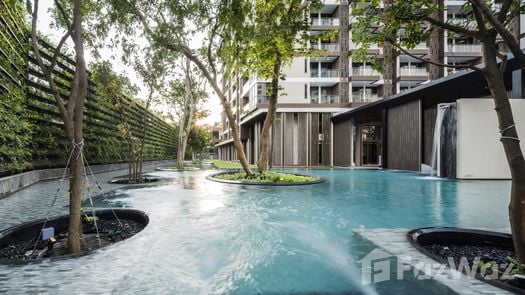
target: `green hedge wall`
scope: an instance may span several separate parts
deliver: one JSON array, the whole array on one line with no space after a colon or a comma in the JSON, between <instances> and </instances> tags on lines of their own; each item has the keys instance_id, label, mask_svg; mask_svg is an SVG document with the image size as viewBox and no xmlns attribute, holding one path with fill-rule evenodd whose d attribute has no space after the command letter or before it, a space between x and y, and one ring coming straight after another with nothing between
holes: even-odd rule
<instances>
[{"instance_id":1,"label":"green hedge wall","mask_svg":"<svg viewBox=\"0 0 525 295\"><path fill-rule=\"evenodd\" d=\"M61 119L53 97L29 47L24 21L24 9L18 0L4 0L0 6L0 39L0 52L2 56L0 69L0 176L31 169L63 167L67 159L68 143L63 131ZM118 129L120 110L103 99L103 93L95 93L93 83L90 79L88 94L85 104L85 122L84 131L86 156L90 164L101 164L123 162L127 161L127 146L121 138ZM173 159L176 153L176 132L174 127L152 112L147 112L138 101L133 101L124 112L131 115L130 122L136 135L143 125L141 119L145 111L147 120L150 124L149 131L146 137L145 160ZM61 55L57 63L55 74L55 82L66 101L74 72L74 61L65 55ZM40 43L45 64L49 62L55 48L43 39Z\"/></svg>"}]
</instances>

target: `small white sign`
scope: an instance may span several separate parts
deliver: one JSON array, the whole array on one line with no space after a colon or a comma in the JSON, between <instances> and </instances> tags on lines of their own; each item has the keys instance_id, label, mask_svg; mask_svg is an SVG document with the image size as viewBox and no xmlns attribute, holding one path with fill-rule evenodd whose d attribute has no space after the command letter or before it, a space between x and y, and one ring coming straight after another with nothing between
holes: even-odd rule
<instances>
[{"instance_id":1,"label":"small white sign","mask_svg":"<svg viewBox=\"0 0 525 295\"><path fill-rule=\"evenodd\" d=\"M42 229L42 240L47 240L54 237L54 228L52 227L48 227L50 228L46 228Z\"/></svg>"}]
</instances>

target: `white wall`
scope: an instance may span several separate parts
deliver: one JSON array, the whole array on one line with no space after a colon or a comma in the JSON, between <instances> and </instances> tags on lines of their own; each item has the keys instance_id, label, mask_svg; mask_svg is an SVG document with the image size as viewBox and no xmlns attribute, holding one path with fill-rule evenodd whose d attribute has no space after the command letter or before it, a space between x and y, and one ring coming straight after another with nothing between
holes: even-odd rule
<instances>
[{"instance_id":1,"label":"white wall","mask_svg":"<svg viewBox=\"0 0 525 295\"><path fill-rule=\"evenodd\" d=\"M457 105L457 178L464 179L510 179L510 173L500 138L499 126L492 99L459 99ZM525 139L525 99L513 99L511 102L514 118L520 139L522 140L521 146L523 151Z\"/></svg>"},{"instance_id":2,"label":"white wall","mask_svg":"<svg viewBox=\"0 0 525 295\"><path fill-rule=\"evenodd\" d=\"M291 63L283 68L283 73L285 74L287 78L305 78L309 77L309 69L310 65L306 57L297 57L293 59ZM306 68L308 72L305 72L305 58L307 62L306 64Z\"/></svg>"},{"instance_id":3,"label":"white wall","mask_svg":"<svg viewBox=\"0 0 525 295\"><path fill-rule=\"evenodd\" d=\"M305 99L305 83L299 83L293 82L281 81L280 86L282 87L281 94L279 98L279 103L310 103L309 98ZM307 85L307 88L306 86L308 98L309 97L308 93L309 89ZM283 95L284 92L287 95Z\"/></svg>"}]
</instances>

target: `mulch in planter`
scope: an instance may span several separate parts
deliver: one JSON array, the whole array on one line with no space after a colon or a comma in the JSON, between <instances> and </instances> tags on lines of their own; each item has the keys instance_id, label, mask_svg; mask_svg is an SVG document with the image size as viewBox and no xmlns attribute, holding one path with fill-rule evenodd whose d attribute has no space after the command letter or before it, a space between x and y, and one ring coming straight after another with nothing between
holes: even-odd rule
<instances>
[{"instance_id":1,"label":"mulch in planter","mask_svg":"<svg viewBox=\"0 0 525 295\"><path fill-rule=\"evenodd\" d=\"M518 294L525 294L525 280L518 278L512 279L512 274L506 273L507 267L516 260L516 255L512 243L511 235L494 232L453 228L424 228L413 230L408 233L409 241L417 248L425 254L451 267L452 265L449 259L453 259L456 271L461 263L465 263L465 258L470 269L478 263L476 270L476 278L496 286ZM490 264L485 273L481 274L482 266ZM496 277L494 271L499 271ZM504 273L508 277L503 277Z\"/></svg>"},{"instance_id":2,"label":"mulch in planter","mask_svg":"<svg viewBox=\"0 0 525 295\"><path fill-rule=\"evenodd\" d=\"M470 266L472 265L476 257L485 262L494 261L498 264L505 264L510 262L507 257L515 258L515 253L513 250L505 249L495 246L480 246L458 245L448 244L450 245L443 245L433 244L422 246L428 251L436 255L441 256L445 261L449 257L453 257L455 262L459 263L461 257L465 257L468 261Z\"/></svg>"},{"instance_id":3,"label":"mulch in planter","mask_svg":"<svg viewBox=\"0 0 525 295\"><path fill-rule=\"evenodd\" d=\"M97 224L100 236L100 245L97 236L97 232L93 222L83 221L84 245L83 251L88 251L100 248L129 238L144 229L144 225L132 220L120 219L120 223L116 220L97 219ZM31 260L41 258L57 257L67 255L67 230L59 233L55 233L56 242L44 241L40 240L37 245L35 253L33 251L38 237L28 240L24 240L13 242L0 249L0 260Z\"/></svg>"}]
</instances>

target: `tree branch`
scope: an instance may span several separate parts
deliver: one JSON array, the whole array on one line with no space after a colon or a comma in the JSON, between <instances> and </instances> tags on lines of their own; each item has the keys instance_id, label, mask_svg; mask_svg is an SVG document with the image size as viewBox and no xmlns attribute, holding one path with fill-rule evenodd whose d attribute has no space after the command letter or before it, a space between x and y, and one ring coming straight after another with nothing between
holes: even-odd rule
<instances>
[{"instance_id":1,"label":"tree branch","mask_svg":"<svg viewBox=\"0 0 525 295\"><path fill-rule=\"evenodd\" d=\"M44 65L43 61L38 44L37 30L38 12L39 0L34 0L33 10L34 11L30 12L32 17L31 34L31 45L38 65L42 71L46 78L49 85L51 91L55 99L55 101L60 113L63 118L64 124L69 124L65 122L67 122L70 118L69 114L66 109L65 104L61 97L59 92L55 84L52 76L52 72L53 68L48 68ZM30 8L29 0L27 0L28 8Z\"/></svg>"},{"instance_id":2,"label":"tree branch","mask_svg":"<svg viewBox=\"0 0 525 295\"><path fill-rule=\"evenodd\" d=\"M397 48L398 50L411 57L423 62L437 66L449 68L460 69L469 69L481 72L484 72L484 70L474 66L470 65L453 65L435 62L428 59L425 59L409 52L409 51L401 46L396 42L394 42L391 40L387 40L390 44Z\"/></svg>"},{"instance_id":3,"label":"tree branch","mask_svg":"<svg viewBox=\"0 0 525 295\"><path fill-rule=\"evenodd\" d=\"M431 17L426 16L422 19L430 23L435 26L440 27L449 31L467 36L474 38L479 39L480 35L479 37L480 32L478 31L470 30L463 27L458 26L448 23L437 20Z\"/></svg>"},{"instance_id":4,"label":"tree branch","mask_svg":"<svg viewBox=\"0 0 525 295\"><path fill-rule=\"evenodd\" d=\"M60 55L61 51L62 48L66 41L69 37L70 36L70 32L69 29L61 39L59 43L55 49L55 51L52 58L51 63L49 67L52 70L55 66L57 62L58 56Z\"/></svg>"},{"instance_id":5,"label":"tree branch","mask_svg":"<svg viewBox=\"0 0 525 295\"><path fill-rule=\"evenodd\" d=\"M497 33L505 40L507 45L516 58L518 59L522 69L525 69L525 55L521 49L518 43L514 37L505 27L494 15L490 9L483 1L477 0L468 0L476 4L480 8L481 12L492 26L493 26Z\"/></svg>"},{"instance_id":6,"label":"tree branch","mask_svg":"<svg viewBox=\"0 0 525 295\"><path fill-rule=\"evenodd\" d=\"M68 112L74 117L78 111L78 107L83 107L80 104L84 99L87 94L86 67L84 57L83 39L82 30L82 0L75 0L73 11L73 20L72 29L73 33L72 38L74 43L76 56L75 63L75 70L74 79L72 84L67 107ZM80 129L81 131L82 126L75 126L75 129Z\"/></svg>"},{"instance_id":7,"label":"tree branch","mask_svg":"<svg viewBox=\"0 0 525 295\"><path fill-rule=\"evenodd\" d=\"M63 6L60 2L59 0L54 0L55 4L63 17L66 24L67 29L71 35L73 35L72 28L69 18L69 17L65 10Z\"/></svg>"},{"instance_id":8,"label":"tree branch","mask_svg":"<svg viewBox=\"0 0 525 295\"><path fill-rule=\"evenodd\" d=\"M218 27L218 20L215 20L215 22L210 35L210 39L208 44L207 55L208 61L210 65L214 78L215 81L217 77L217 70L216 72L215 62L212 55L212 47L213 43Z\"/></svg>"},{"instance_id":9,"label":"tree branch","mask_svg":"<svg viewBox=\"0 0 525 295\"><path fill-rule=\"evenodd\" d=\"M499 68L501 72L504 72L506 68L508 60L507 56L503 54L501 54L498 50L496 54L501 60L500 66Z\"/></svg>"},{"instance_id":10,"label":"tree branch","mask_svg":"<svg viewBox=\"0 0 525 295\"><path fill-rule=\"evenodd\" d=\"M513 1L514 0L503 0L502 6L498 14L497 18L499 22L504 22L506 18L506 16L510 8Z\"/></svg>"},{"instance_id":11,"label":"tree branch","mask_svg":"<svg viewBox=\"0 0 525 295\"><path fill-rule=\"evenodd\" d=\"M488 29L486 28L483 16L480 12L480 10L481 8L475 3L469 0L469 3L470 1L473 8L473 10L472 8L477 24L479 30L482 35L486 35L488 33Z\"/></svg>"}]
</instances>

